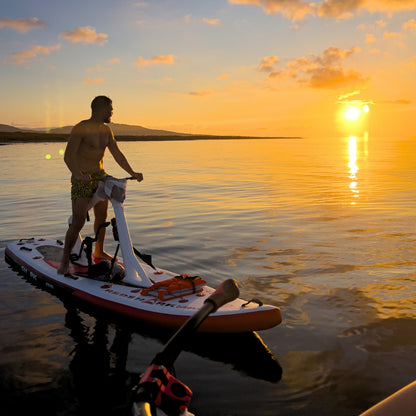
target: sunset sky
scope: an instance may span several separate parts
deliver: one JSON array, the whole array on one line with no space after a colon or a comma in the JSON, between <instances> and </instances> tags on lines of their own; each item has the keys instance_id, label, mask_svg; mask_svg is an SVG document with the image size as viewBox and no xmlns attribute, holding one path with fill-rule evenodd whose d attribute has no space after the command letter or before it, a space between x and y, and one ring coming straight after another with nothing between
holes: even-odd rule
<instances>
[{"instance_id":1,"label":"sunset sky","mask_svg":"<svg viewBox=\"0 0 416 416\"><path fill-rule=\"evenodd\" d=\"M0 10L0 86L1 92L0 123L23 127L56 127L74 124L90 116L90 102L94 96L104 94L112 97L114 106L113 122L188 133L259 136L334 136L367 133L371 136L416 136L416 0L331 0L315 1L293 0L111 0L64 1L60 0L16 0L2 3Z\"/></svg>"}]
</instances>

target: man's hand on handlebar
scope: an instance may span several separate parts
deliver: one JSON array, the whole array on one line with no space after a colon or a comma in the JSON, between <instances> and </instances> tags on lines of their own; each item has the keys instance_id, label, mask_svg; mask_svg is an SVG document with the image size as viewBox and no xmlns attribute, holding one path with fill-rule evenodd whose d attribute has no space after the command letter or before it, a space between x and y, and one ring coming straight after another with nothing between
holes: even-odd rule
<instances>
[{"instance_id":1,"label":"man's hand on handlebar","mask_svg":"<svg viewBox=\"0 0 416 416\"><path fill-rule=\"evenodd\" d=\"M139 183L140 182L143 180L143 174L138 172L135 172L131 175L132 179L136 179Z\"/></svg>"}]
</instances>

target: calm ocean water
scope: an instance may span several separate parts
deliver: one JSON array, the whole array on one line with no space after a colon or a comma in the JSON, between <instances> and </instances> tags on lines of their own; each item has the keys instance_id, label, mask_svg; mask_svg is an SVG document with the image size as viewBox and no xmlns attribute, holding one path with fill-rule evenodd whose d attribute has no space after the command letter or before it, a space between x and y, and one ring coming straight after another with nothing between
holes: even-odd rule
<instances>
[{"instance_id":1,"label":"calm ocean water","mask_svg":"<svg viewBox=\"0 0 416 416\"><path fill-rule=\"evenodd\" d=\"M416 141L408 139L380 139L369 137L346 137L329 140L309 139L153 142L119 143L132 165L145 174L143 183L129 183L125 210L135 247L152 255L155 265L180 273L199 274L215 287L226 278L236 278L243 298L256 297L282 308L283 322L279 326L252 336L196 338L195 345L181 354L176 365L177 375L195 391L190 410L201 416L303 416L356 415L416 378L415 239ZM159 350L167 334L89 314L32 285L14 273L2 259L1 263L0 339L0 412L7 416L40 412L44 415L121 414L129 387ZM62 143L1 145L0 193L1 259L7 243L22 237L63 238L70 209L68 173L61 156ZM105 169L114 176L126 176L107 154ZM283 372L280 382L276 380L278 371L270 355L276 358ZM110 253L115 247L109 236L107 249ZM85 234L91 235L91 225L87 224Z\"/></svg>"}]
</instances>

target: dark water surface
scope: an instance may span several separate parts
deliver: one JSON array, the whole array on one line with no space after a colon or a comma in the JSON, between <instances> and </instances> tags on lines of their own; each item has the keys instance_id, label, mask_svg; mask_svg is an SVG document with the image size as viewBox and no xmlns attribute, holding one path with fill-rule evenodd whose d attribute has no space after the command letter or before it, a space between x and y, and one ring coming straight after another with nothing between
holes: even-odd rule
<instances>
[{"instance_id":1,"label":"dark water surface","mask_svg":"<svg viewBox=\"0 0 416 416\"><path fill-rule=\"evenodd\" d=\"M156 265L180 273L199 274L213 287L229 277L238 280L242 298L256 297L281 308L284 322L271 330L237 336L199 336L178 359L175 372L194 392L190 410L200 416L291 415L356 415L416 378L415 257L416 144L414 140L349 137L328 140L254 140L124 143L119 144L133 165L145 174L143 184L129 183L125 208L134 246L151 254ZM2 260L0 264L1 279L0 330L0 367L1 415L38 414L46 415L122 414L130 388L169 335L141 325L122 322L85 310L36 287L14 273ZM19 238L36 237L63 238L70 209L68 175L61 156L62 143L1 145L0 258L7 243ZM108 155L105 169L115 176L125 176ZM109 235L107 249L110 253L115 247ZM91 224L86 225L85 235L91 235Z\"/></svg>"}]
</instances>

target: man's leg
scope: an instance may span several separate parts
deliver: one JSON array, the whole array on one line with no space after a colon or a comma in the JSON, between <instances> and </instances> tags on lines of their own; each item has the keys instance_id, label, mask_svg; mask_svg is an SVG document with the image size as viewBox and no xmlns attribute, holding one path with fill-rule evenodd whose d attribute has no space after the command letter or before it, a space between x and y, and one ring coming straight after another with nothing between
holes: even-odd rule
<instances>
[{"instance_id":1,"label":"man's leg","mask_svg":"<svg viewBox=\"0 0 416 416\"><path fill-rule=\"evenodd\" d=\"M96 235L99 226L105 222L107 218L108 204L108 200L104 200L97 203L94 207L94 214L95 218L94 225L94 231ZM113 257L104 251L104 243L106 231L106 227L102 227L97 237L97 240L95 244L94 257L96 258L109 260Z\"/></svg>"},{"instance_id":2,"label":"man's leg","mask_svg":"<svg viewBox=\"0 0 416 416\"><path fill-rule=\"evenodd\" d=\"M66 234L65 238L64 249L60 267L58 268L57 273L62 274L68 273L71 252L77 240L79 233L84 226L88 210L89 198L81 198L72 201L72 223L69 227Z\"/></svg>"}]
</instances>

